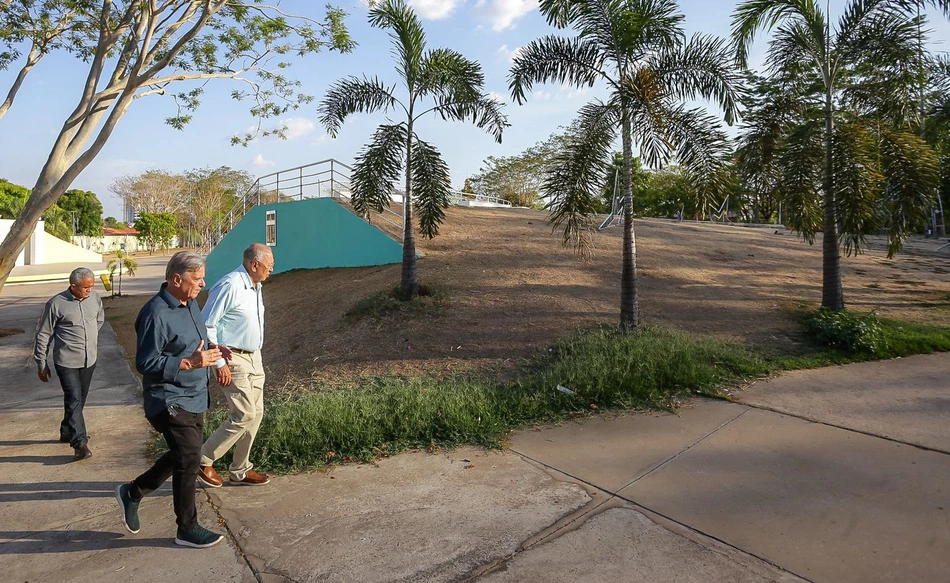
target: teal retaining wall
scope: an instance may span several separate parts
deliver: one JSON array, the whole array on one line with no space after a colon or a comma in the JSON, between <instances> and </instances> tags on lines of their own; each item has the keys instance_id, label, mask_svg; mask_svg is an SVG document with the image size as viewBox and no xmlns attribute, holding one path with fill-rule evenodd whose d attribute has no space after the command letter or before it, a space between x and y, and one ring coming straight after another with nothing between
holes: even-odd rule
<instances>
[{"instance_id":1,"label":"teal retaining wall","mask_svg":"<svg viewBox=\"0 0 950 583\"><path fill-rule=\"evenodd\" d=\"M265 212L276 210L276 245L271 246L275 260L274 274L297 269L312 269L334 267L359 267L402 263L402 249L401 245L330 198L319 198L300 201L276 203L253 207L207 256L206 281L209 288L221 277L241 265L243 250L255 242L266 243Z\"/></svg>"}]
</instances>

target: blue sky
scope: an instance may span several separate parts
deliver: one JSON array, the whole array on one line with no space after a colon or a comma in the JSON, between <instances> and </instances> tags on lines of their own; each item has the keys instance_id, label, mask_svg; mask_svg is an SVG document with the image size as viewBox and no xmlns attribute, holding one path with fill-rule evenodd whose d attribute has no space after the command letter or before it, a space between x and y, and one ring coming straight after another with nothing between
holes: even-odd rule
<instances>
[{"instance_id":1,"label":"blue sky","mask_svg":"<svg viewBox=\"0 0 950 583\"><path fill-rule=\"evenodd\" d=\"M103 203L106 215L121 216L121 203L108 189L121 176L136 175L154 168L178 173L197 168L225 166L249 171L254 177L332 157L349 165L384 117L359 114L348 119L335 140L328 137L316 117L316 101L280 118L289 128L288 139L262 138L245 147L229 145L230 136L247 131L255 122L244 105L228 97L237 84L218 80L208 87L194 120L181 132L164 125L163 120L176 112L172 99L152 96L135 101L98 157L74 182L71 187L94 191ZM525 105L519 106L509 102L506 79L513 52L537 37L559 32L548 26L538 12L536 0L410 0L426 29L428 47L449 47L482 64L486 79L486 90L503 98L511 125L500 144L475 126L430 119L417 128L422 138L436 144L450 167L454 188L461 188L465 178L477 172L486 157L516 155L569 123L582 105L599 94L599 88L585 90L556 86L537 86ZM32 71L11 110L0 121L0 177L31 188L64 121L77 100L86 69L84 64L65 55L50 55ZM290 74L303 82L302 91L320 99L332 82L347 75L379 76L385 82L396 82L387 32L368 27L365 4L352 0L335 3L350 13L346 23L359 46L351 54L321 53L295 61ZM683 0L680 4L688 34L700 32L727 37L733 2L715 0ZM940 16L931 17L930 47L935 51L950 51L950 24ZM293 13L314 15L314 7L324 4L309 0L281 1L281 9ZM5 95L16 68L0 72L0 89ZM760 63L764 42L756 43L751 63ZM831 1L833 13L845 4L842 0Z\"/></svg>"}]
</instances>

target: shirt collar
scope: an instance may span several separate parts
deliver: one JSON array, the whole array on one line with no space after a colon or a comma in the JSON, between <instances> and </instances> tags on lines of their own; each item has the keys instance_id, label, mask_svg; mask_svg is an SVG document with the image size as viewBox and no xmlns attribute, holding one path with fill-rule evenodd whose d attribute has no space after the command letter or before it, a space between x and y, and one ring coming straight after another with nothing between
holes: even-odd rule
<instances>
[{"instance_id":1,"label":"shirt collar","mask_svg":"<svg viewBox=\"0 0 950 583\"><path fill-rule=\"evenodd\" d=\"M167 281L161 284L160 290L158 295L167 303L170 308L187 307L187 301L184 305L167 290Z\"/></svg>"},{"instance_id":2,"label":"shirt collar","mask_svg":"<svg viewBox=\"0 0 950 583\"><path fill-rule=\"evenodd\" d=\"M242 264L236 270L241 277L246 289L252 289L259 290L261 285L261 281L255 286L252 282L248 272L242 262Z\"/></svg>"}]
</instances>

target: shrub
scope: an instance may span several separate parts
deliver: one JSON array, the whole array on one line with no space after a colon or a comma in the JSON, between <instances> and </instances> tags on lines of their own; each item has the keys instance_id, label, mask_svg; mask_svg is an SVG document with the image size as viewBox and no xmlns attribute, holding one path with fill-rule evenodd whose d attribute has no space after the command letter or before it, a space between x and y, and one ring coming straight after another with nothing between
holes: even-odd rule
<instances>
[{"instance_id":1,"label":"shrub","mask_svg":"<svg viewBox=\"0 0 950 583\"><path fill-rule=\"evenodd\" d=\"M844 310L835 311L823 308L815 313L807 316L803 320L806 334L821 344L848 352L875 355L883 354L887 349L887 341L881 322L875 313L857 313Z\"/></svg>"}]
</instances>

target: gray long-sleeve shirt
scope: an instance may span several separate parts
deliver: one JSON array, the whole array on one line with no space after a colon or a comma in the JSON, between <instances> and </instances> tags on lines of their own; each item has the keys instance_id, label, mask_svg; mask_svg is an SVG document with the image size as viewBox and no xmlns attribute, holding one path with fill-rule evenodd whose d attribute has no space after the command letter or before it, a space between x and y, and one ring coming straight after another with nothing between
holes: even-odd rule
<instances>
[{"instance_id":1,"label":"gray long-sleeve shirt","mask_svg":"<svg viewBox=\"0 0 950 583\"><path fill-rule=\"evenodd\" d=\"M97 360L98 340L99 331L104 321L103 303L99 295L94 291L85 299L80 301L67 289L48 300L37 328L34 343L34 358L39 372L46 370L49 351L52 346L54 364L66 368L84 368L95 364Z\"/></svg>"}]
</instances>

